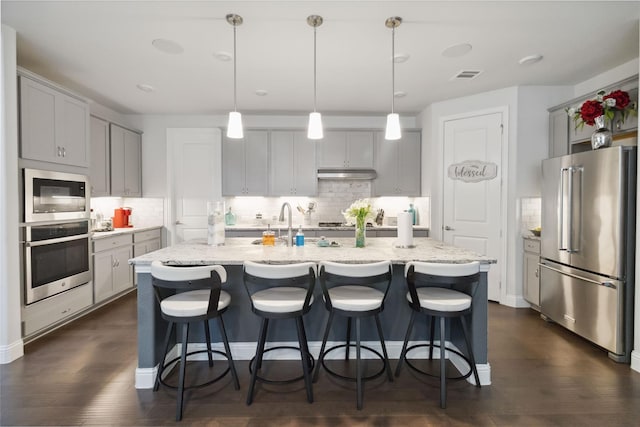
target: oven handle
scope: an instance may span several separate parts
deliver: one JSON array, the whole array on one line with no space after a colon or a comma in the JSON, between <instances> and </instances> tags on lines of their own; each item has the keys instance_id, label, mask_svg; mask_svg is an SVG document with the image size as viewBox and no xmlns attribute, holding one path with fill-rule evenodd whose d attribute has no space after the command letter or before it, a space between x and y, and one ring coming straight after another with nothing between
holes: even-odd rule
<instances>
[{"instance_id":1,"label":"oven handle","mask_svg":"<svg viewBox=\"0 0 640 427\"><path fill-rule=\"evenodd\" d=\"M66 242L75 240L86 239L90 238L90 234L84 234L80 235L69 236L55 239L31 242L24 242L25 247L35 247L52 244Z\"/></svg>"}]
</instances>

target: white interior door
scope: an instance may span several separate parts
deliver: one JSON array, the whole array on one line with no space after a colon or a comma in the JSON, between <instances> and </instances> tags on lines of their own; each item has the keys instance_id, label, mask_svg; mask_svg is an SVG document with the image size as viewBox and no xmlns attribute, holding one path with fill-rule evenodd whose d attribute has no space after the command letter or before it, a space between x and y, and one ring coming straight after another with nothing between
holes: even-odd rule
<instances>
[{"instance_id":1,"label":"white interior door","mask_svg":"<svg viewBox=\"0 0 640 427\"><path fill-rule=\"evenodd\" d=\"M501 263L500 255L501 223L501 191L502 113L488 114L452 120L444 122L443 236L445 242L496 258ZM488 300L500 301L500 269L492 267L488 275Z\"/></svg>"},{"instance_id":2,"label":"white interior door","mask_svg":"<svg viewBox=\"0 0 640 427\"><path fill-rule=\"evenodd\" d=\"M168 152L168 162L170 173L170 201L171 211L170 224L172 240L172 244L191 239L207 237L207 202L221 198L221 130L216 128L173 128L167 130Z\"/></svg>"}]
</instances>

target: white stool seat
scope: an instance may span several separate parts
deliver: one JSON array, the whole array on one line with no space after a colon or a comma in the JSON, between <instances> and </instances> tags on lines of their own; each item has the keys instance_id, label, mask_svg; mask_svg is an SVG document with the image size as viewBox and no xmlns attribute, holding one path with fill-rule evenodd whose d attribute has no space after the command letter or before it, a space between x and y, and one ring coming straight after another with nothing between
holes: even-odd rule
<instances>
[{"instance_id":1,"label":"white stool seat","mask_svg":"<svg viewBox=\"0 0 640 427\"><path fill-rule=\"evenodd\" d=\"M275 287L259 291L251 295L252 303L257 310L270 313L286 313L299 311L303 309L307 291L306 289L297 287ZM313 303L313 297L312 295L309 304Z\"/></svg>"},{"instance_id":2,"label":"white stool seat","mask_svg":"<svg viewBox=\"0 0 640 427\"><path fill-rule=\"evenodd\" d=\"M333 307L341 310L350 311L366 311L373 310L381 307L384 297L384 293L377 289L368 286L346 285L329 288L328 293Z\"/></svg>"},{"instance_id":3,"label":"white stool seat","mask_svg":"<svg viewBox=\"0 0 640 427\"><path fill-rule=\"evenodd\" d=\"M162 312L168 315L176 317L194 317L201 316L207 313L209 303L210 293L210 289L203 289L180 293L166 298L162 300L160 305ZM221 291L217 309L219 311L229 306L231 299L230 295L225 291Z\"/></svg>"},{"instance_id":4,"label":"white stool seat","mask_svg":"<svg viewBox=\"0 0 640 427\"><path fill-rule=\"evenodd\" d=\"M461 311L467 309L471 306L472 298L468 295L451 289L435 287L422 287L416 289L419 301L421 307L430 310L445 312L452 312ZM410 293L407 293L406 297L409 302L411 302L411 297Z\"/></svg>"}]
</instances>

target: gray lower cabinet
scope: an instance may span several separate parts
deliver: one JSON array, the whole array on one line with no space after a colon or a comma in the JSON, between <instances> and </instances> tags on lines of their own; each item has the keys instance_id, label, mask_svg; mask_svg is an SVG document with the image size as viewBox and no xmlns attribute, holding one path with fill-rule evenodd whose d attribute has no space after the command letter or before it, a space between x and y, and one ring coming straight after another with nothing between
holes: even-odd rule
<instances>
[{"instance_id":1,"label":"gray lower cabinet","mask_svg":"<svg viewBox=\"0 0 640 427\"><path fill-rule=\"evenodd\" d=\"M91 158L90 167L91 189L91 197L111 196L110 185L110 153L109 130L109 123L91 115L90 122L90 134Z\"/></svg>"},{"instance_id":2,"label":"gray lower cabinet","mask_svg":"<svg viewBox=\"0 0 640 427\"><path fill-rule=\"evenodd\" d=\"M375 143L375 168L377 176L372 185L372 196L420 196L421 186L421 142L420 131L403 131L402 139L395 141L385 141L383 132L376 132Z\"/></svg>"},{"instance_id":3,"label":"gray lower cabinet","mask_svg":"<svg viewBox=\"0 0 640 427\"><path fill-rule=\"evenodd\" d=\"M51 327L83 311L91 306L93 301L93 289L90 282L32 304L22 307L22 336L27 337Z\"/></svg>"},{"instance_id":4,"label":"gray lower cabinet","mask_svg":"<svg viewBox=\"0 0 640 427\"><path fill-rule=\"evenodd\" d=\"M137 133L114 124L110 124L110 176L111 196L136 197L142 197L141 174L141 135Z\"/></svg>"},{"instance_id":5,"label":"gray lower cabinet","mask_svg":"<svg viewBox=\"0 0 640 427\"><path fill-rule=\"evenodd\" d=\"M89 167L89 107L86 101L63 93L44 81L41 82L21 74L19 78L20 126L20 158L36 160L74 166Z\"/></svg>"},{"instance_id":6,"label":"gray lower cabinet","mask_svg":"<svg viewBox=\"0 0 640 427\"><path fill-rule=\"evenodd\" d=\"M133 257L133 238L132 234L128 233L93 241L94 304L103 301L113 296L134 286L132 267L128 264L128 260Z\"/></svg>"},{"instance_id":7,"label":"gray lower cabinet","mask_svg":"<svg viewBox=\"0 0 640 427\"><path fill-rule=\"evenodd\" d=\"M309 140L304 131L272 131L270 147L271 156L269 196L316 196L317 190L316 141Z\"/></svg>"},{"instance_id":8,"label":"gray lower cabinet","mask_svg":"<svg viewBox=\"0 0 640 427\"><path fill-rule=\"evenodd\" d=\"M153 251L157 250L161 248L161 232L160 228L156 229L136 232L133 234L134 250L133 256L137 257Z\"/></svg>"},{"instance_id":9,"label":"gray lower cabinet","mask_svg":"<svg viewBox=\"0 0 640 427\"><path fill-rule=\"evenodd\" d=\"M539 310L540 300L540 284L539 271L540 241L536 239L532 239L524 238L524 262L523 271L524 277L523 286L524 296L525 300L532 304L533 308Z\"/></svg>"},{"instance_id":10,"label":"gray lower cabinet","mask_svg":"<svg viewBox=\"0 0 640 427\"><path fill-rule=\"evenodd\" d=\"M236 140L223 137L222 146L222 196L264 196L268 194L268 152L269 132L261 130L246 130L244 139Z\"/></svg>"}]
</instances>

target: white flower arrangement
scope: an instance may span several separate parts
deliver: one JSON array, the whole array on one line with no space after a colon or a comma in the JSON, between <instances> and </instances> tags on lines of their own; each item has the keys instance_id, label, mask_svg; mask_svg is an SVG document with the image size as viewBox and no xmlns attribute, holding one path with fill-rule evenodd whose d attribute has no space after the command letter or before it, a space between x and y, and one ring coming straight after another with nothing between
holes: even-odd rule
<instances>
[{"instance_id":1,"label":"white flower arrangement","mask_svg":"<svg viewBox=\"0 0 640 427\"><path fill-rule=\"evenodd\" d=\"M368 220L374 221L374 214L372 206L368 199L359 199L352 203L351 206L342 212L347 224L352 225L356 224L362 226L366 225Z\"/></svg>"}]
</instances>

